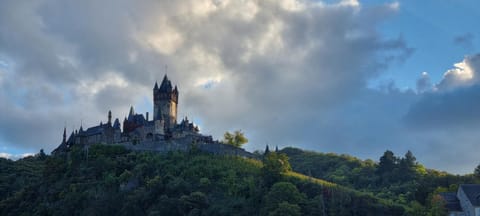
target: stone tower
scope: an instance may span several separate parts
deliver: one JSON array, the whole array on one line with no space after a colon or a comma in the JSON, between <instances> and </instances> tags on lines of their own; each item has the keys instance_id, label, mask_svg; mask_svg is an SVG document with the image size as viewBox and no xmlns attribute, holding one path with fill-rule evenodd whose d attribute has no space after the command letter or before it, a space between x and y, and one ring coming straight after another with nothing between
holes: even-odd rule
<instances>
[{"instance_id":1,"label":"stone tower","mask_svg":"<svg viewBox=\"0 0 480 216\"><path fill-rule=\"evenodd\" d=\"M177 114L178 94L178 90L176 85L173 89L171 83L166 74L159 88L156 82L153 90L154 108L154 121L160 120L165 122L165 128L171 128L175 126L177 122Z\"/></svg>"}]
</instances>

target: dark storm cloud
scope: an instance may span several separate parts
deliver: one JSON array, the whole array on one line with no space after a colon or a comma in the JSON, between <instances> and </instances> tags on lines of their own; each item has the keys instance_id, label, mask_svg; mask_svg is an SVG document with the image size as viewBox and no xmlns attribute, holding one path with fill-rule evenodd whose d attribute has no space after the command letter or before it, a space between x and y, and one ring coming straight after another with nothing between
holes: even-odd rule
<instances>
[{"instance_id":1,"label":"dark storm cloud","mask_svg":"<svg viewBox=\"0 0 480 216\"><path fill-rule=\"evenodd\" d=\"M406 117L407 122L414 127L427 128L425 129L446 128L455 128L462 129L480 126L480 101L477 99L480 98L480 84L471 86L460 88L451 91L440 93L437 92L424 94L421 99L411 107Z\"/></svg>"}]
</instances>

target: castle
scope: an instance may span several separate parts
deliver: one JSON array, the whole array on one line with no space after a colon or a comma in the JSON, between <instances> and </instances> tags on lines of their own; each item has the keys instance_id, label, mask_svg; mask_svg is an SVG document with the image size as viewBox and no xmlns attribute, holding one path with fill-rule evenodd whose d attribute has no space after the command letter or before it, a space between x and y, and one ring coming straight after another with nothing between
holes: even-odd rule
<instances>
[{"instance_id":1,"label":"castle","mask_svg":"<svg viewBox=\"0 0 480 216\"><path fill-rule=\"evenodd\" d=\"M64 128L62 143L52 152L54 154L66 151L73 146L87 147L93 144L115 144L122 145L128 148L136 150L171 151L172 150L187 150L192 143L201 145L200 149L207 151L216 153L223 152L239 154L249 153L241 149L234 149L217 141L213 141L212 137L203 135L199 133L199 128L189 121L186 117L179 123L177 121L177 112L179 92L177 86L173 87L166 74L160 86L156 83L153 89L153 119L149 120L149 112L145 115L136 113L131 106L128 116L123 121L123 128L121 128L119 119L117 117L112 123L112 114L110 110L108 113L108 121L84 130L82 125L79 130L73 131L67 139L66 129Z\"/></svg>"}]
</instances>

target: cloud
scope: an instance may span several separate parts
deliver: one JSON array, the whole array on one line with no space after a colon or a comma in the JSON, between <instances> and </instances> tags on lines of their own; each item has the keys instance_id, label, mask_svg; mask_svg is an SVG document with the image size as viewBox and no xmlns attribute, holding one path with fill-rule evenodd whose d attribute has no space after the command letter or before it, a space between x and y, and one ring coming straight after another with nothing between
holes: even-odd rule
<instances>
[{"instance_id":1,"label":"cloud","mask_svg":"<svg viewBox=\"0 0 480 216\"><path fill-rule=\"evenodd\" d=\"M465 34L459 35L454 38L453 41L455 45L463 47L467 49L473 49L474 47L473 43L474 37L475 36L471 33L467 33Z\"/></svg>"},{"instance_id":2,"label":"cloud","mask_svg":"<svg viewBox=\"0 0 480 216\"><path fill-rule=\"evenodd\" d=\"M466 56L463 61L455 64L453 69L449 69L444 73L443 78L439 83L435 84L434 91L425 93L418 102L412 105L406 118L409 123L417 127L430 128L454 128L468 129L478 125L480 122L480 104L477 99L480 95L480 83L478 77L478 73L480 70L480 54ZM422 77L417 83L424 79L423 74Z\"/></svg>"},{"instance_id":3,"label":"cloud","mask_svg":"<svg viewBox=\"0 0 480 216\"><path fill-rule=\"evenodd\" d=\"M0 158L3 158L12 160L16 160L26 157L36 155L32 153L27 153L14 155L12 154L1 152L0 153Z\"/></svg>"},{"instance_id":4,"label":"cloud","mask_svg":"<svg viewBox=\"0 0 480 216\"><path fill-rule=\"evenodd\" d=\"M451 89L455 89L456 87L469 86L475 84L479 82L478 74L477 74L480 69L480 54L470 56L466 56L464 60L461 62L454 64L454 68L449 70L443 74L443 78L436 86L437 89L442 91Z\"/></svg>"},{"instance_id":5,"label":"cloud","mask_svg":"<svg viewBox=\"0 0 480 216\"><path fill-rule=\"evenodd\" d=\"M377 31L379 25L401 9L398 3L370 6L361 5L358 1L340 1L333 3L289 0L243 1L200 1L196 0L172 1L80 1L46 0L27 2L3 1L0 13L0 112L9 114L0 116L0 142L8 147L34 152L43 147L47 152L59 144L64 125L70 131L83 123L85 128L106 120L106 113L111 109L114 116L122 118L128 111L129 105L136 105L141 112L151 111L151 89L155 81L162 78L168 64L168 75L180 90L179 114L201 123L203 133L219 138L226 130L243 129L251 142L245 147L250 150L262 149L266 143L282 146L292 145L315 150L347 153L364 158L377 158L388 148L401 154L410 148L422 162L429 166L467 169L465 161L447 164L429 154L430 144L440 140L438 155L452 157L447 142L456 137L466 142L461 149L471 146L474 135L462 138L460 132L447 137L442 131L444 127L424 133L418 133L409 118L416 120L423 114L419 111L436 108L422 103L423 97L446 97L445 105L456 97L440 95L445 90L476 86L476 76L465 79L468 69L477 67L476 57L470 57L445 75L444 81L434 84L431 92L428 75L423 75L417 86L417 92L400 90L392 84L380 89L369 89L366 83L380 75L393 64L400 64L411 56L414 51L402 37L386 38Z\"/></svg>"},{"instance_id":6,"label":"cloud","mask_svg":"<svg viewBox=\"0 0 480 216\"><path fill-rule=\"evenodd\" d=\"M421 77L417 80L416 85L417 92L422 93L432 90L432 86L433 88L429 74L426 72L422 72Z\"/></svg>"}]
</instances>

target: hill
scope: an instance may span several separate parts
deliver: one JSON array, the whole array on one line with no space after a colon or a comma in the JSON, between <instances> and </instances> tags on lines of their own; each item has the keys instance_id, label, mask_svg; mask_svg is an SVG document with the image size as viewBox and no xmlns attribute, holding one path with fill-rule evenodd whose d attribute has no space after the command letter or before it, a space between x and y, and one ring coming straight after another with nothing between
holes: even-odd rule
<instances>
[{"instance_id":1,"label":"hill","mask_svg":"<svg viewBox=\"0 0 480 216\"><path fill-rule=\"evenodd\" d=\"M403 215L411 209L407 206L395 204L390 200L379 198L369 193L360 192L349 188L291 171L285 154L270 153L261 161L231 156L210 155L193 150L189 152L172 152L164 154L131 151L118 146L92 145L88 152L81 149L74 149L67 154L56 156L48 156L43 153L16 161L0 159L0 215Z\"/></svg>"},{"instance_id":2,"label":"hill","mask_svg":"<svg viewBox=\"0 0 480 216\"><path fill-rule=\"evenodd\" d=\"M309 151L305 151L297 148L284 148L280 152L286 154L293 169L298 172L315 178L319 178L350 188L367 193L372 194L377 197L389 200L402 205L408 206L414 210L416 215L426 215L437 207L438 203L434 203L433 197L440 192L451 191L456 191L459 184L465 184L480 183L479 179L475 178L473 174L461 175L455 175L431 169L427 169L422 165L417 162L412 152L408 151L404 157L397 157L390 151L386 151L379 159L378 163L372 160L363 160L347 155L339 155L332 153L321 153Z\"/></svg>"},{"instance_id":3,"label":"hill","mask_svg":"<svg viewBox=\"0 0 480 216\"><path fill-rule=\"evenodd\" d=\"M171 152L164 154L149 152L131 151L120 146L94 145L87 151L74 147L70 152L54 156L39 154L16 161L0 158L0 215L444 215L444 210L438 200L433 199L437 193L444 191L455 191L459 184L468 183L478 183L478 179L471 175L455 175L426 168L417 162L411 152L407 152L404 157L398 157L388 150L379 159L379 163L372 160L361 160L352 156L313 152L294 148L286 148L276 153L270 153L265 156L257 155L263 160L255 160L233 156L205 154L194 148L188 152Z\"/></svg>"}]
</instances>

